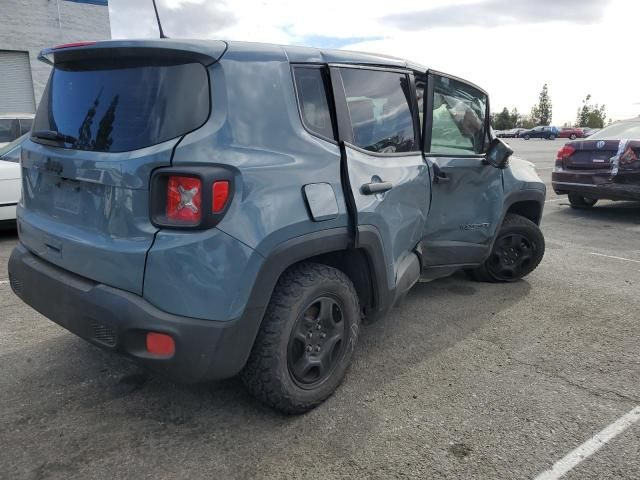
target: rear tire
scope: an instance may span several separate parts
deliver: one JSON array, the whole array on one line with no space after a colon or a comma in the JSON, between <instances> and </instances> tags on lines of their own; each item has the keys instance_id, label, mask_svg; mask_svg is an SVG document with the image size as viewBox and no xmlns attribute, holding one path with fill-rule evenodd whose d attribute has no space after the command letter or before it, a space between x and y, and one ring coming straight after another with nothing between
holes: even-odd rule
<instances>
[{"instance_id":1,"label":"rear tire","mask_svg":"<svg viewBox=\"0 0 640 480\"><path fill-rule=\"evenodd\" d=\"M247 363L240 376L248 391L260 401L273 408L287 414L299 414L311 410L329 397L343 380L351 361L359 333L360 313L358 298L352 282L343 272L325 265L305 262L294 266L283 273L275 288Z\"/></svg>"},{"instance_id":2,"label":"rear tire","mask_svg":"<svg viewBox=\"0 0 640 480\"><path fill-rule=\"evenodd\" d=\"M548 136L548 140L555 140L555 135L552 134Z\"/></svg>"},{"instance_id":3,"label":"rear tire","mask_svg":"<svg viewBox=\"0 0 640 480\"><path fill-rule=\"evenodd\" d=\"M598 199L583 196L579 194L568 194L568 197L571 207L578 209L591 208L597 203Z\"/></svg>"},{"instance_id":4,"label":"rear tire","mask_svg":"<svg viewBox=\"0 0 640 480\"><path fill-rule=\"evenodd\" d=\"M482 265L476 269L468 271L469 275L477 281L490 282L514 282L529 274L538 266L544 255L545 249L545 240L540 228L530 220L517 214L507 214L494 242L491 253Z\"/></svg>"},{"instance_id":5,"label":"rear tire","mask_svg":"<svg viewBox=\"0 0 640 480\"><path fill-rule=\"evenodd\" d=\"M575 134L571 134L569 138L572 140L575 140L577 138Z\"/></svg>"}]
</instances>

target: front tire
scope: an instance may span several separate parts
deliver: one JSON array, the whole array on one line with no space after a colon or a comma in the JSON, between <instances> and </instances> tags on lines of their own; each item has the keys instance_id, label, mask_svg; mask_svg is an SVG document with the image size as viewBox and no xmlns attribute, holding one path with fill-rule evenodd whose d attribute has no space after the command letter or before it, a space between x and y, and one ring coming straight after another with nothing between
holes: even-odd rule
<instances>
[{"instance_id":1,"label":"front tire","mask_svg":"<svg viewBox=\"0 0 640 480\"><path fill-rule=\"evenodd\" d=\"M287 414L299 414L311 410L329 397L343 380L351 361L359 333L360 311L357 294L350 279L341 271L325 265L305 262L294 266L283 273L275 288L247 363L240 375L248 391L260 401L273 408Z\"/></svg>"},{"instance_id":2,"label":"front tire","mask_svg":"<svg viewBox=\"0 0 640 480\"><path fill-rule=\"evenodd\" d=\"M577 194L569 194L568 197L570 204L572 208L580 209L589 208L593 207L597 202L598 200L593 198L587 197Z\"/></svg>"},{"instance_id":3,"label":"front tire","mask_svg":"<svg viewBox=\"0 0 640 480\"><path fill-rule=\"evenodd\" d=\"M575 140L577 138L575 134L571 134L569 138L572 140Z\"/></svg>"},{"instance_id":4,"label":"front tire","mask_svg":"<svg viewBox=\"0 0 640 480\"><path fill-rule=\"evenodd\" d=\"M507 214L494 242L491 254L480 267L469 272L475 280L487 282L514 282L524 277L530 273L538 266L544 255L545 247L544 237L539 227L529 219L515 214Z\"/></svg>"},{"instance_id":5,"label":"front tire","mask_svg":"<svg viewBox=\"0 0 640 480\"><path fill-rule=\"evenodd\" d=\"M524 135L524 140L529 140L531 138L530 135Z\"/></svg>"},{"instance_id":6,"label":"front tire","mask_svg":"<svg viewBox=\"0 0 640 480\"><path fill-rule=\"evenodd\" d=\"M550 140L555 140L555 135L552 134L547 137L549 141Z\"/></svg>"}]
</instances>

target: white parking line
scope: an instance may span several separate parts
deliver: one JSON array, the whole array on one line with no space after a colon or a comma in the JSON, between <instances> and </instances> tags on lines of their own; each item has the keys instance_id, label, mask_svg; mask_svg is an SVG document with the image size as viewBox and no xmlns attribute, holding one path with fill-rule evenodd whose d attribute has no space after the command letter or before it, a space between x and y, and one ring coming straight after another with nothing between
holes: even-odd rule
<instances>
[{"instance_id":1,"label":"white parking line","mask_svg":"<svg viewBox=\"0 0 640 480\"><path fill-rule=\"evenodd\" d=\"M614 422L569 453L563 458L554 464L551 469L543 472L536 476L534 480L555 480L560 478L580 463L597 451L607 443L621 433L630 427L640 419L640 406L638 406Z\"/></svg>"},{"instance_id":2,"label":"white parking line","mask_svg":"<svg viewBox=\"0 0 640 480\"><path fill-rule=\"evenodd\" d=\"M567 199L562 198L558 198L556 199L546 200L545 203L555 202L565 200Z\"/></svg>"},{"instance_id":3,"label":"white parking line","mask_svg":"<svg viewBox=\"0 0 640 480\"><path fill-rule=\"evenodd\" d=\"M640 260L637 260L631 259L615 256L608 255L592 252L590 252L591 255L609 258L624 261L636 263L640 263Z\"/></svg>"},{"instance_id":4,"label":"white parking line","mask_svg":"<svg viewBox=\"0 0 640 480\"><path fill-rule=\"evenodd\" d=\"M9 284L9 281L7 280L0 280L0 285Z\"/></svg>"}]
</instances>

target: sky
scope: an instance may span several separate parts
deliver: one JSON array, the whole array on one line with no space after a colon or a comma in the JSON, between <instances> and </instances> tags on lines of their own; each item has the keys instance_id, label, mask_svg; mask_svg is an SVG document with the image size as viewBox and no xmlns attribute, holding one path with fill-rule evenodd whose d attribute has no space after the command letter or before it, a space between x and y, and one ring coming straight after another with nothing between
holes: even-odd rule
<instances>
[{"instance_id":1,"label":"sky","mask_svg":"<svg viewBox=\"0 0 640 480\"><path fill-rule=\"evenodd\" d=\"M166 36L174 38L205 38L252 41L365 51L396 55L466 79L488 90L493 111L516 107L520 113L529 113L544 83L548 84L553 106L553 125L575 121L577 110L586 94L591 94L593 102L607 105L607 115L614 120L640 115L640 92L637 86L640 67L634 57L640 14L640 2L632 0L322 0L313 2L303 0L156 0ZM151 0L109 0L112 38L157 38L158 32Z\"/></svg>"}]
</instances>

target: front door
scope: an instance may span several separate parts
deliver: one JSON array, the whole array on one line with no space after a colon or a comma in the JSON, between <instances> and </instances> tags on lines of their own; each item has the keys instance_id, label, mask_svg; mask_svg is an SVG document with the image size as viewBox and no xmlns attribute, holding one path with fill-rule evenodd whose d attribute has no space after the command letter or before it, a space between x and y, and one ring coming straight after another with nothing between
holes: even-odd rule
<instances>
[{"instance_id":1,"label":"front door","mask_svg":"<svg viewBox=\"0 0 640 480\"><path fill-rule=\"evenodd\" d=\"M503 199L502 171L486 163L485 152L489 144L488 117L488 95L479 88L455 78L434 72L428 72L426 82L424 144L425 159L431 170L433 179L431 207L422 237L421 246L425 266L473 265L481 263L489 255L492 241L501 219Z\"/></svg>"},{"instance_id":2,"label":"front door","mask_svg":"<svg viewBox=\"0 0 640 480\"><path fill-rule=\"evenodd\" d=\"M358 228L374 228L382 238L387 272L390 278L400 282L398 271L404 273L408 265L419 265L417 257L413 252L422 235L430 203L430 183L429 170L422 157L418 131L417 107L413 75L409 72L400 70L344 66L331 66L331 75L341 140L344 145L350 185L357 209ZM419 270L416 266L416 281Z\"/></svg>"}]
</instances>

